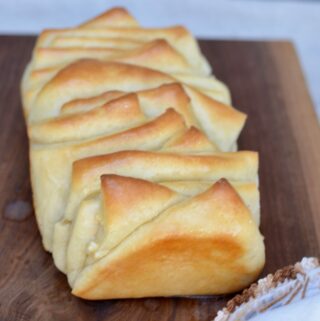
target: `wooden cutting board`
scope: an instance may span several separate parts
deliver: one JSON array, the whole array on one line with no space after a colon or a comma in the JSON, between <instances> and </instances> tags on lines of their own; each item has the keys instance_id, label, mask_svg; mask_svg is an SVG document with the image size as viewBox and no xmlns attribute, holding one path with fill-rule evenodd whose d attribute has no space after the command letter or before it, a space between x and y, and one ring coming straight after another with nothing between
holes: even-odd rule
<instances>
[{"instance_id":1,"label":"wooden cutting board","mask_svg":"<svg viewBox=\"0 0 320 321\"><path fill-rule=\"evenodd\" d=\"M248 114L248 120L240 139L239 148L260 151L260 172L262 219L261 230L265 236L267 259L264 275L281 267L299 260L304 256L319 256L320 242L320 135L319 126L293 46L287 42L201 41L201 47L212 65L216 76L228 84L231 90L235 106ZM54 321L83 321L124 320L137 321L212 320L217 310L225 304L228 297L184 298L151 298L135 300L85 301L72 296L64 275L55 269L50 254L44 252L33 214L28 167L28 142L21 110L19 87L20 78L34 44L35 37L2 36L0 42L0 208L0 320L11 321Z\"/></svg>"}]
</instances>

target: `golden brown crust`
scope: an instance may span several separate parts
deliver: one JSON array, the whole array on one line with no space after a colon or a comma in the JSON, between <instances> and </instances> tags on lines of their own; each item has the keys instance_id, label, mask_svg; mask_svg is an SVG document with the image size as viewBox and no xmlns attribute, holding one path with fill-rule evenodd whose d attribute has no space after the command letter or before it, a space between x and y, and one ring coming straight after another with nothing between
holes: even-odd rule
<instances>
[{"instance_id":1,"label":"golden brown crust","mask_svg":"<svg viewBox=\"0 0 320 321\"><path fill-rule=\"evenodd\" d=\"M107 91L97 96L79 99L75 99L68 102L63 105L60 110L61 114L70 114L87 111L100 106L113 100L121 97L122 96L127 94L126 92L116 91Z\"/></svg>"},{"instance_id":2,"label":"golden brown crust","mask_svg":"<svg viewBox=\"0 0 320 321\"><path fill-rule=\"evenodd\" d=\"M93 28L114 27L135 27L139 26L139 24L130 14L125 8L121 7L115 7L111 9L110 9L99 15L83 23L78 27L83 28Z\"/></svg>"},{"instance_id":3,"label":"golden brown crust","mask_svg":"<svg viewBox=\"0 0 320 321\"><path fill-rule=\"evenodd\" d=\"M258 166L258 154L255 152L244 151L233 153L218 153L214 155L206 156L182 155L166 153L161 153L138 151L123 151L106 155L85 158L74 162L73 167L73 181L74 187L82 185L93 176L99 176L98 173L105 174L112 170L126 171L130 168L131 176L135 177L135 173L141 173L142 168L144 173L148 178L156 181L169 180L177 180L181 179L188 180L218 179L222 177L228 177L229 180L256 182ZM124 173L119 175L125 175Z\"/></svg>"},{"instance_id":4,"label":"golden brown crust","mask_svg":"<svg viewBox=\"0 0 320 321\"><path fill-rule=\"evenodd\" d=\"M85 113L73 114L51 119L47 121L33 124L28 129L29 137L33 143L49 143L66 142L75 140L86 139L103 134L111 134L115 132L123 131L127 129L138 125L146 121L145 114L141 111L137 97L135 94L128 94L105 104L98 108L93 109Z\"/></svg>"},{"instance_id":5,"label":"golden brown crust","mask_svg":"<svg viewBox=\"0 0 320 321\"><path fill-rule=\"evenodd\" d=\"M164 202L173 197L176 193L165 187L156 185L148 181L129 177L124 177L110 174L110 175L101 175L101 189L103 197L104 210L105 218L106 228L110 228L111 225L119 223L125 223L136 210L141 211L141 207L150 210L150 205L154 206L153 202L158 202L158 206L162 206Z\"/></svg>"},{"instance_id":6,"label":"golden brown crust","mask_svg":"<svg viewBox=\"0 0 320 321\"><path fill-rule=\"evenodd\" d=\"M106 150L108 145L110 145L110 151L115 149L120 146L124 148L131 149L134 145L134 149L140 150L156 149L161 148L164 143L171 137L184 131L185 131L186 127L182 117L172 109L168 109L166 112L153 120L145 123L141 125L109 136L101 137L91 141L86 141L75 146L74 148L79 150L83 149L87 150L93 147L99 149L99 145Z\"/></svg>"},{"instance_id":7,"label":"golden brown crust","mask_svg":"<svg viewBox=\"0 0 320 321\"><path fill-rule=\"evenodd\" d=\"M193 153L207 154L214 152L218 152L219 150L200 130L192 126L182 135L177 136L179 137L174 137L167 142L162 149L167 152L179 153L183 153L187 154L192 152Z\"/></svg>"},{"instance_id":8,"label":"golden brown crust","mask_svg":"<svg viewBox=\"0 0 320 321\"><path fill-rule=\"evenodd\" d=\"M99 253L94 254L101 257L102 253L106 253L120 242L142 224L152 219L165 209L184 198L164 186L154 184L148 181L129 177L125 177L114 175L102 175L101 180L102 208L103 208L102 217L102 223L106 232L105 238L99 249Z\"/></svg>"}]
</instances>

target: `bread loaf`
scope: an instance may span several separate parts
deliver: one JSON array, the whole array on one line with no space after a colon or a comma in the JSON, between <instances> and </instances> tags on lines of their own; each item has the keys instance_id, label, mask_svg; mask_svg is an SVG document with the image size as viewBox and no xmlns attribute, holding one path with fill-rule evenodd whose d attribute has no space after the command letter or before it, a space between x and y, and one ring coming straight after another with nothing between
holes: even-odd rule
<instances>
[{"instance_id":1,"label":"bread loaf","mask_svg":"<svg viewBox=\"0 0 320 321\"><path fill-rule=\"evenodd\" d=\"M55 264L66 275L75 295L88 299L102 299L153 296L219 294L240 290L255 280L264 265L264 243L258 227L260 220L257 153L248 151L237 152L237 140L247 116L231 106L230 95L226 86L211 74L210 65L202 54L195 39L184 27L145 29L124 9L115 8L74 28L45 30L39 37L21 83L22 102L30 141L30 165L35 213L45 249L52 252Z\"/></svg>"}]
</instances>

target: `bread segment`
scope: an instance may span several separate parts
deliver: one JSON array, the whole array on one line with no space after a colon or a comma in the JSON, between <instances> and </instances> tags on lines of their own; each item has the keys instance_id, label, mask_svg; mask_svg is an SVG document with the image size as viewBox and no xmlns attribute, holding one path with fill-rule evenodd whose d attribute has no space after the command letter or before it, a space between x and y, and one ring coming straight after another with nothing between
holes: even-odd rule
<instances>
[{"instance_id":1,"label":"bread segment","mask_svg":"<svg viewBox=\"0 0 320 321\"><path fill-rule=\"evenodd\" d=\"M179 26L174 26L174 27L158 29L154 28L149 29L137 27L106 28L100 29L96 28L92 29L86 28L77 28L60 30L54 29L44 31L37 40L36 47L50 47L52 42L53 41L61 36L64 37L77 37L90 38L94 37L107 38L126 38L143 42L149 42L158 39L164 39L174 48L183 55L184 55L189 62L191 64L200 71L200 70L205 74L210 74L211 69L208 63L201 53L197 43L186 28Z\"/></svg>"},{"instance_id":2,"label":"bread segment","mask_svg":"<svg viewBox=\"0 0 320 321\"><path fill-rule=\"evenodd\" d=\"M26 91L25 96L26 109L29 114L29 122L35 122L52 117L57 116L62 105L74 99L83 98L87 98L99 95L106 91L114 90L130 92L155 88L165 84L180 82L188 87L188 83L195 88L214 98L218 98L222 95L228 96L228 92L225 86L218 81L207 77L195 77L189 78L179 74L167 74L156 70L135 65L115 62L103 62L99 60L87 59L81 59L63 68L51 77L52 70L49 70L49 78L45 75L44 80L45 84L30 89ZM228 98L223 101L228 102Z\"/></svg>"},{"instance_id":3,"label":"bread segment","mask_svg":"<svg viewBox=\"0 0 320 321\"><path fill-rule=\"evenodd\" d=\"M190 89L186 89L181 85L177 83L167 84L153 89L137 91L134 93L130 93L115 91L108 91L98 96L88 98L72 100L62 106L59 116L35 123L29 125L29 135L31 140L35 142L48 143L58 142L60 137L64 135L61 131L68 132L78 132L78 126L88 125L92 127L92 131L97 136L109 130L110 132L110 128L107 124L100 129L95 124L102 121L103 117L102 113L112 121L110 114L112 110L115 114L119 108L119 119L126 121L130 124L129 118L132 113L133 120L139 108L147 119L154 118L165 112L169 108L173 108L183 116L187 126L194 126L203 131L207 135L211 142L218 146L218 149L222 151L228 151L232 150L243 126L246 118L244 114L219 102L209 99L205 96ZM88 137L88 131L75 134L79 136ZM125 108L128 108L127 118L124 112ZM123 130L127 127L123 121ZM67 118L67 114L75 114Z\"/></svg>"},{"instance_id":4,"label":"bread segment","mask_svg":"<svg viewBox=\"0 0 320 321\"><path fill-rule=\"evenodd\" d=\"M255 279L263 266L264 261L263 240L249 212L240 197L226 180L220 180L203 193L186 199L177 199L173 205L167 206L163 198L170 199L169 191L158 185L135 179L107 175L102 177L101 191L105 206L101 213L110 217L118 214L117 206L130 212L129 222L143 218L140 214L130 211L130 206L139 206L142 191L147 183L152 194L151 203L146 210L154 217L146 216L139 226L115 246L108 239L108 235L114 231L111 222L102 221L100 228L105 229L105 236L100 236L95 250L91 245L91 253L87 254L87 265L78 272L75 270L68 272L69 280L73 288L73 293L81 297L98 299L107 298L119 298L170 295L206 294L215 293L222 294L238 290ZM135 189L130 189L130 195L122 194L120 190L129 188L129 184L135 185ZM156 204L162 201L162 206L158 209ZM110 249L105 247L109 241ZM159 211L152 215L154 209ZM129 196L130 202L125 202Z\"/></svg>"}]
</instances>

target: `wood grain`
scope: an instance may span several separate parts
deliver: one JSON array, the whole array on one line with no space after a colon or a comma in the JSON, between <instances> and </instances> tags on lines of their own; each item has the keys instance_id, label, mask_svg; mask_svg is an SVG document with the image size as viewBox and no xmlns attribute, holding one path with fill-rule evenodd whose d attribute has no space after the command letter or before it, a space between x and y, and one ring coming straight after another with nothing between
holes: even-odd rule
<instances>
[{"instance_id":1,"label":"wood grain","mask_svg":"<svg viewBox=\"0 0 320 321\"><path fill-rule=\"evenodd\" d=\"M295 262L303 256L319 255L320 241L320 134L319 127L295 52L291 44L286 42L201 41L201 47L213 66L215 74L230 87L235 105L250 116L240 139L240 148L260 151L260 166L262 221L261 229L265 237L267 252L267 262L264 274L271 272L284 265ZM20 105L19 84L22 72L29 58L34 42L34 37L9 37L1 36L0 41L0 122L1 129L0 144L0 207L1 211L0 222L0 320L13 321L28 320L67 321L76 319L80 321L126 320L167 321L211 320L226 301L227 297L191 298L157 298L134 300L114 300L98 302L85 301L72 296L64 276L54 268L51 256L43 251L31 206L31 194L28 169L28 143Z\"/></svg>"}]
</instances>

